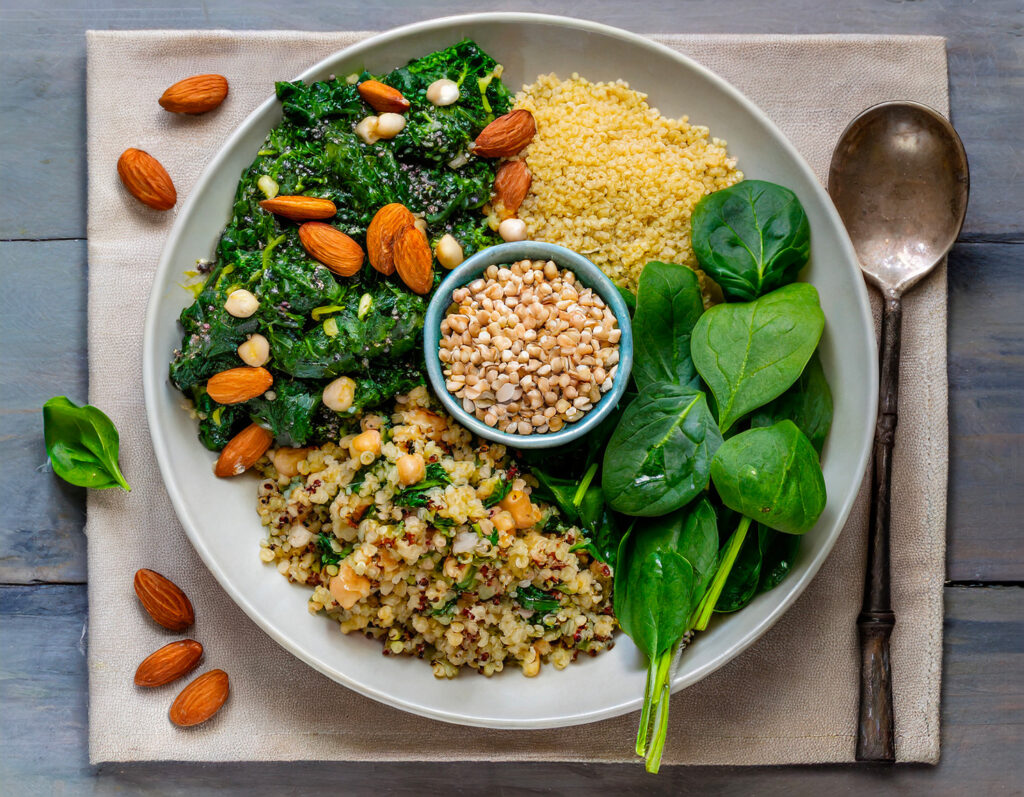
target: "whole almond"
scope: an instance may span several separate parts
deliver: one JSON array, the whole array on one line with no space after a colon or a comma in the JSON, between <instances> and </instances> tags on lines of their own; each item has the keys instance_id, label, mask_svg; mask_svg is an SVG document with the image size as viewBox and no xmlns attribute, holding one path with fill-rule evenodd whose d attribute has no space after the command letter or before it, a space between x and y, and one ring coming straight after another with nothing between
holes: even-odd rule
<instances>
[{"instance_id":1,"label":"whole almond","mask_svg":"<svg viewBox=\"0 0 1024 797\"><path fill-rule=\"evenodd\" d=\"M379 113L387 112L398 113L403 113L409 109L410 103L397 89L375 80L366 80L358 84L358 90L364 101Z\"/></svg>"},{"instance_id":2,"label":"whole almond","mask_svg":"<svg viewBox=\"0 0 1024 797\"><path fill-rule=\"evenodd\" d=\"M524 109L517 109L496 119L485 127L476 138L473 153L483 157L512 157L530 143L536 132L536 124L532 114Z\"/></svg>"},{"instance_id":3,"label":"whole almond","mask_svg":"<svg viewBox=\"0 0 1024 797\"><path fill-rule=\"evenodd\" d=\"M396 269L403 282L414 292L420 294L430 293L433 283L433 255L425 234L414 226L409 226L399 235L394 244L394 260Z\"/></svg>"},{"instance_id":4,"label":"whole almond","mask_svg":"<svg viewBox=\"0 0 1024 797\"><path fill-rule=\"evenodd\" d=\"M185 687L173 702L169 712L170 719L176 726L189 727L207 721L222 707L229 695L229 681L227 673L219 669L215 669L202 674Z\"/></svg>"},{"instance_id":5,"label":"whole almond","mask_svg":"<svg viewBox=\"0 0 1024 797\"><path fill-rule=\"evenodd\" d=\"M532 181L532 176L524 161L506 161L497 170L494 182L494 191L496 202L500 203L502 211L514 217L528 192Z\"/></svg>"},{"instance_id":6,"label":"whole almond","mask_svg":"<svg viewBox=\"0 0 1024 797\"><path fill-rule=\"evenodd\" d=\"M201 74L184 79L169 87L159 99L159 103L166 111L188 114L200 114L214 109L222 103L228 94L228 83L225 77L215 74Z\"/></svg>"},{"instance_id":7,"label":"whole almond","mask_svg":"<svg viewBox=\"0 0 1024 797\"><path fill-rule=\"evenodd\" d=\"M141 569L136 572L134 579L134 589L143 607L156 623L173 631L182 631L194 623L194 611L191 603L179 587L162 575L148 569Z\"/></svg>"},{"instance_id":8,"label":"whole almond","mask_svg":"<svg viewBox=\"0 0 1024 797\"><path fill-rule=\"evenodd\" d=\"M259 202L260 206L267 211L294 221L300 221L324 219L333 217L337 211L336 205L329 199L297 195L295 196L278 196L272 199L263 200Z\"/></svg>"},{"instance_id":9,"label":"whole almond","mask_svg":"<svg viewBox=\"0 0 1024 797\"><path fill-rule=\"evenodd\" d=\"M143 687L155 687L167 684L185 675L196 667L203 653L203 646L194 640L186 639L169 643L151 654L141 662L137 669L134 679L135 685Z\"/></svg>"},{"instance_id":10,"label":"whole almond","mask_svg":"<svg viewBox=\"0 0 1024 797\"><path fill-rule=\"evenodd\" d=\"M386 275L394 274L395 269L393 249L396 238L408 227L416 223L413 214L401 203L391 203L379 209L368 227L366 236L367 254L371 264L376 270Z\"/></svg>"},{"instance_id":11,"label":"whole almond","mask_svg":"<svg viewBox=\"0 0 1024 797\"><path fill-rule=\"evenodd\" d=\"M154 157L139 149L129 148L122 153L117 164L117 170L121 181L129 192L142 203L156 210L166 211L175 205L177 196L172 180L166 170Z\"/></svg>"},{"instance_id":12,"label":"whole almond","mask_svg":"<svg viewBox=\"0 0 1024 797\"><path fill-rule=\"evenodd\" d=\"M299 238L308 254L323 264L334 273L343 277L349 277L358 272L364 261L365 257L363 250L356 241L331 225L320 222L306 222L299 227Z\"/></svg>"},{"instance_id":13,"label":"whole almond","mask_svg":"<svg viewBox=\"0 0 1024 797\"><path fill-rule=\"evenodd\" d=\"M222 478L232 477L243 473L258 461L268 449L273 441L273 436L269 431L254 423L239 432L223 449L216 463L214 470L215 475Z\"/></svg>"},{"instance_id":14,"label":"whole almond","mask_svg":"<svg viewBox=\"0 0 1024 797\"><path fill-rule=\"evenodd\" d=\"M207 392L212 399L218 403L227 405L241 403L262 395L273 385L273 376L268 370L262 367L253 367L245 366L230 369L220 372L209 378L206 387Z\"/></svg>"}]
</instances>

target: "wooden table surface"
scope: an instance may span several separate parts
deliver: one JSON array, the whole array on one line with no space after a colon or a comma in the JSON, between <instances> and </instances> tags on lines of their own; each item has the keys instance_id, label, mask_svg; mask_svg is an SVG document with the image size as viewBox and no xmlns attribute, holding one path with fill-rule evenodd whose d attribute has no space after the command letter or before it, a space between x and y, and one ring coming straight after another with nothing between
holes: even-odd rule
<instances>
[{"instance_id":1,"label":"wooden table surface","mask_svg":"<svg viewBox=\"0 0 1024 797\"><path fill-rule=\"evenodd\" d=\"M0 454L13 483L0 516L0 792L7 794L276 794L295 790L346 794L666 792L788 794L885 792L944 794L1024 794L1024 535L1024 309L1024 14L1019 0L972 3L954 0L848 2L837 0L695 0L673 3L650 0L553 3L389 2L235 0L148 3L143 0L3 0L0 4L0 375ZM86 400L85 30L142 28L383 29L441 15L485 10L524 10L572 14L640 32L927 33L948 36L952 115L971 159L972 193L966 224L949 261L950 476L941 763L936 767L665 768L656 780L636 766L535 764L273 764L88 766L87 752L85 628L87 622L84 491L65 485L44 470L40 404L54 394Z\"/></svg>"}]
</instances>

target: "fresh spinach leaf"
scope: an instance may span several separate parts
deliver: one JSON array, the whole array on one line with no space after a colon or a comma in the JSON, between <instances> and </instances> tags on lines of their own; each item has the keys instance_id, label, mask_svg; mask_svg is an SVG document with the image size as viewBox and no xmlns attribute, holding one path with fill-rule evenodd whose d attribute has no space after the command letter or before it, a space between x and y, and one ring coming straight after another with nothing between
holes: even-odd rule
<instances>
[{"instance_id":1,"label":"fresh spinach leaf","mask_svg":"<svg viewBox=\"0 0 1024 797\"><path fill-rule=\"evenodd\" d=\"M131 489L121 472L118 464L119 448L119 434L113 423L102 411L91 405L77 406L63 395L48 400L43 406L44 441L55 475L74 485L96 489L105 489L119 486L127 491Z\"/></svg>"},{"instance_id":2,"label":"fresh spinach leaf","mask_svg":"<svg viewBox=\"0 0 1024 797\"><path fill-rule=\"evenodd\" d=\"M335 551L333 545L334 535L322 532L318 534L316 541L317 548L320 553L320 561L322 566L337 565L351 553L354 548L351 544L342 547L340 552Z\"/></svg>"},{"instance_id":3,"label":"fresh spinach leaf","mask_svg":"<svg viewBox=\"0 0 1024 797\"><path fill-rule=\"evenodd\" d=\"M783 581L792 569L801 540L800 536L781 533L768 529L769 537L764 549L763 558L758 589L762 592L770 590ZM759 530L767 528L759 524Z\"/></svg>"},{"instance_id":4,"label":"fresh spinach leaf","mask_svg":"<svg viewBox=\"0 0 1024 797\"><path fill-rule=\"evenodd\" d=\"M749 429L725 441L717 451L711 464L711 479L723 503L736 511L769 527L788 534L803 534L813 526L824 509L826 501L826 488L816 452L807 438L792 421L784 420L770 427Z\"/></svg>"},{"instance_id":5,"label":"fresh spinach leaf","mask_svg":"<svg viewBox=\"0 0 1024 797\"><path fill-rule=\"evenodd\" d=\"M668 513L685 505L707 486L712 456L722 442L722 437L708 407L704 393L688 387L666 383L656 383L649 386L626 409L605 450L602 473L602 485L606 501L616 511L635 516L654 516Z\"/></svg>"},{"instance_id":6,"label":"fresh spinach leaf","mask_svg":"<svg viewBox=\"0 0 1024 797\"><path fill-rule=\"evenodd\" d=\"M692 330L704 311L702 296L697 276L691 269L675 264L652 261L645 266L639 279L635 313L632 326L635 352L632 374L640 391L657 382L668 382L698 388L699 380L691 357L690 344Z\"/></svg>"},{"instance_id":7,"label":"fresh spinach leaf","mask_svg":"<svg viewBox=\"0 0 1024 797\"><path fill-rule=\"evenodd\" d=\"M716 399L719 427L724 433L740 417L781 395L797 380L818 344L824 327L824 318L815 288L804 282L783 287L752 302L716 305L703 314L694 329L691 346L694 365Z\"/></svg>"},{"instance_id":8,"label":"fresh spinach leaf","mask_svg":"<svg viewBox=\"0 0 1024 797\"><path fill-rule=\"evenodd\" d=\"M751 427L770 426L781 420L787 419L793 421L808 438L820 457L831 426L833 415L832 395L818 355L815 353L796 382L784 393L775 400L755 411L750 418Z\"/></svg>"},{"instance_id":9,"label":"fresh spinach leaf","mask_svg":"<svg viewBox=\"0 0 1024 797\"><path fill-rule=\"evenodd\" d=\"M631 319L634 317L637 305L637 298L636 294L624 286L616 285L616 288L626 305L628 313Z\"/></svg>"},{"instance_id":10,"label":"fresh spinach leaf","mask_svg":"<svg viewBox=\"0 0 1024 797\"><path fill-rule=\"evenodd\" d=\"M782 186L760 180L745 180L730 187L706 195L695 206L691 220L691 239L694 252L702 269L718 283L726 297L732 300L749 301L794 281L810 256L810 228L806 214L795 194Z\"/></svg>"},{"instance_id":11,"label":"fresh spinach leaf","mask_svg":"<svg viewBox=\"0 0 1024 797\"><path fill-rule=\"evenodd\" d=\"M573 501L579 484L579 480L556 477L539 468L532 468L531 473L538 479L539 487L533 491L532 495L538 499L555 505L571 524L578 521L578 511Z\"/></svg>"},{"instance_id":12,"label":"fresh spinach leaf","mask_svg":"<svg viewBox=\"0 0 1024 797\"><path fill-rule=\"evenodd\" d=\"M715 605L714 611L724 613L737 611L747 605L757 592L764 559L765 550L771 535L778 533L758 523L758 530L756 534L749 534L745 539Z\"/></svg>"}]
</instances>

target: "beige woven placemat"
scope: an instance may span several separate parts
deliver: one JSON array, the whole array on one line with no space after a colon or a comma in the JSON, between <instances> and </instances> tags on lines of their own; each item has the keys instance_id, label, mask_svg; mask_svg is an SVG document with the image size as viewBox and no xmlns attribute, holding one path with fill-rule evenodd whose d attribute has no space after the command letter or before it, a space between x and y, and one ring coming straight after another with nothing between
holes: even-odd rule
<instances>
[{"instance_id":1,"label":"beige woven placemat","mask_svg":"<svg viewBox=\"0 0 1024 797\"><path fill-rule=\"evenodd\" d=\"M128 144L159 153L183 197L226 136L269 92L274 79L286 79L366 34L347 32L90 32L88 40L89 302L90 400L108 412L122 432L122 464L134 487L131 495L92 491L88 502L90 759L94 762L149 760L385 759L630 761L637 715L554 731L493 731L445 725L379 705L328 680L278 647L237 608L203 567L176 520L154 461L143 405L141 366L143 314L158 256L174 215L139 212L123 194L113 167ZM866 490L860 500L828 561L804 595L765 637L726 667L674 697L665 764L774 764L852 761L858 696L856 619L861 594L866 528ZM899 616L891 647L899 761L935 762L938 757L947 452L946 274L941 268L907 298L905 302L899 427L893 481L893 593ZM934 37L822 36L655 36L726 77L765 110L822 176L832 147L847 120L874 102L895 98L917 100L948 111L945 40ZM167 640L148 624L134 621L140 610L129 586L134 570L164 563L177 575L201 615L200 642L215 642L216 663L232 675L232 699L215 721L186 733L170 728L166 716L168 692L156 699L131 687L131 675L140 659ZM199 124L167 115L153 102L174 76L216 71L236 76L226 105Z\"/></svg>"}]
</instances>

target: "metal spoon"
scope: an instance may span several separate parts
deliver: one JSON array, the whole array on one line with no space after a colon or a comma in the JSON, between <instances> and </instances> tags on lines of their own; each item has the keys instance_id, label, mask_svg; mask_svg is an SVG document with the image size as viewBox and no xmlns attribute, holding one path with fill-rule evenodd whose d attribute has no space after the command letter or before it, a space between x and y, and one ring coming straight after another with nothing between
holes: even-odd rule
<instances>
[{"instance_id":1,"label":"metal spoon","mask_svg":"<svg viewBox=\"0 0 1024 797\"><path fill-rule=\"evenodd\" d=\"M894 762L895 754L889 652L889 639L895 620L890 603L889 540L891 469L897 414L901 329L902 295L936 266L956 241L964 219L969 189L969 174L965 152L957 133L943 116L927 106L909 102L887 102L869 108L854 119L841 136L831 159L828 189L853 242L866 278L882 292L884 302L882 319L879 412L875 435L867 570L863 605L858 621L861 643L860 709L856 758L861 761Z\"/></svg>"}]
</instances>

